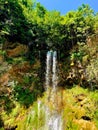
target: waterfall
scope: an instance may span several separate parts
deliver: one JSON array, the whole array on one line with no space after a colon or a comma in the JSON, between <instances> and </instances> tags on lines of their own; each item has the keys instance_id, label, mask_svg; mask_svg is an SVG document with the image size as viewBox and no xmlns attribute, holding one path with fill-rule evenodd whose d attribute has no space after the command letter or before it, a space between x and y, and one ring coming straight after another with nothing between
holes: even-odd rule
<instances>
[{"instance_id":1,"label":"waterfall","mask_svg":"<svg viewBox=\"0 0 98 130\"><path fill-rule=\"evenodd\" d=\"M47 53L46 62L46 83L45 87L46 85L46 90L49 89L50 83L51 70L52 56L52 51L48 51Z\"/></svg>"},{"instance_id":2,"label":"waterfall","mask_svg":"<svg viewBox=\"0 0 98 130\"><path fill-rule=\"evenodd\" d=\"M48 130L62 130L62 126L61 117L60 115L54 115L50 118L49 122L48 127L49 125Z\"/></svg>"},{"instance_id":3,"label":"waterfall","mask_svg":"<svg viewBox=\"0 0 98 130\"><path fill-rule=\"evenodd\" d=\"M51 82L52 82L52 86L55 91L57 84L57 52L56 51L52 52L54 51L49 51L47 52L46 63L46 89L47 89L51 86Z\"/></svg>"},{"instance_id":4,"label":"waterfall","mask_svg":"<svg viewBox=\"0 0 98 130\"><path fill-rule=\"evenodd\" d=\"M55 90L57 85L57 52L55 50L53 53L53 68L52 66L53 70L52 68L53 75L52 80L53 86L54 91Z\"/></svg>"},{"instance_id":5,"label":"waterfall","mask_svg":"<svg viewBox=\"0 0 98 130\"><path fill-rule=\"evenodd\" d=\"M58 86L57 88L58 80L57 56L57 52L55 51L48 51L46 57L46 66L45 85L46 91L43 98L38 97L37 102L36 101L33 105L33 107L29 113L29 115L26 120L26 129L29 130L65 130L63 129L62 116L63 118L62 113L63 112L62 105L63 98L62 97L62 93L58 92Z\"/></svg>"},{"instance_id":6,"label":"waterfall","mask_svg":"<svg viewBox=\"0 0 98 130\"><path fill-rule=\"evenodd\" d=\"M57 82L58 78L57 71L57 52L55 51L49 51L47 52L46 67L46 92L49 91L49 93L47 93L47 102L50 102L52 104L53 108L53 109L51 112L48 106L46 106L45 114L46 116L45 126L45 130L62 130L62 125L61 116L57 111L57 101L55 97L56 96ZM51 90L48 89L51 88ZM52 81L52 85L51 83Z\"/></svg>"}]
</instances>

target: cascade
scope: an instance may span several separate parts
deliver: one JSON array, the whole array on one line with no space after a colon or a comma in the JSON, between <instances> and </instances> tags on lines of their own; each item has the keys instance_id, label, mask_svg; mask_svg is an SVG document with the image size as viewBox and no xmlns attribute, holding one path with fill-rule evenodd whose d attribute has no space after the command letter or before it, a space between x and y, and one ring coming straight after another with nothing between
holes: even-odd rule
<instances>
[{"instance_id":1,"label":"cascade","mask_svg":"<svg viewBox=\"0 0 98 130\"><path fill-rule=\"evenodd\" d=\"M45 84L46 90L49 89L50 83L51 70L52 56L52 51L48 51L47 53L46 62L46 86Z\"/></svg>"},{"instance_id":2,"label":"cascade","mask_svg":"<svg viewBox=\"0 0 98 130\"><path fill-rule=\"evenodd\" d=\"M50 88L48 87L51 87L51 81L52 83L53 90L55 90L57 85L57 52L56 51L52 52L54 51L49 51L47 52L46 63L46 90Z\"/></svg>"},{"instance_id":3,"label":"cascade","mask_svg":"<svg viewBox=\"0 0 98 130\"><path fill-rule=\"evenodd\" d=\"M53 68L52 66L53 71L52 69L53 74L52 81L53 85L53 89L56 90L57 82L57 52L55 50L53 53Z\"/></svg>"},{"instance_id":4,"label":"cascade","mask_svg":"<svg viewBox=\"0 0 98 130\"><path fill-rule=\"evenodd\" d=\"M46 85L47 99L46 98L47 102L51 102L53 106L53 110L51 112L48 106L46 106L45 113L46 117L45 126L45 130L62 130L62 126L61 115L56 111L58 110L56 110L58 106L57 107L57 102L55 96L56 96L57 84L58 77L57 72L57 52L55 51L49 51L47 52L46 67ZM52 85L51 83L52 81Z\"/></svg>"}]
</instances>

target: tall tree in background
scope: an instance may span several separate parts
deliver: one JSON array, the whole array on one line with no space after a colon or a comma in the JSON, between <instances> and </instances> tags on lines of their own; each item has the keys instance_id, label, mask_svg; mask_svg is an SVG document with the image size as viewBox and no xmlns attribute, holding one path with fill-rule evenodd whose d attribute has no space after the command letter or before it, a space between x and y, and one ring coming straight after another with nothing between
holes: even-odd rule
<instances>
[{"instance_id":1,"label":"tall tree in background","mask_svg":"<svg viewBox=\"0 0 98 130\"><path fill-rule=\"evenodd\" d=\"M66 14L67 15L61 16L59 12L55 11L47 11L41 4L31 0L1 0L0 3L0 40L2 43L4 38L5 39L14 42L19 41L17 42L28 44L29 42L33 42L38 49L45 49L47 45L48 46L53 49L53 48L58 49L65 50L65 51L70 49L79 42L85 42L86 39L88 35L93 33L95 28L97 27L97 23L98 15L95 16L94 12L93 11L89 6L90 5L83 5L80 7L75 11L71 11Z\"/></svg>"}]
</instances>

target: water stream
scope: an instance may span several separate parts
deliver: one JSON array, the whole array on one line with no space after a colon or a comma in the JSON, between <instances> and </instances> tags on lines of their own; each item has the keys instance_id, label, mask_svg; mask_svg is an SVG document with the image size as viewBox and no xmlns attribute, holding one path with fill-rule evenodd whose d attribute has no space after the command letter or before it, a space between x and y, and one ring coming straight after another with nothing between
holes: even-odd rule
<instances>
[{"instance_id":1,"label":"water stream","mask_svg":"<svg viewBox=\"0 0 98 130\"><path fill-rule=\"evenodd\" d=\"M57 72L57 52L55 50L53 53L53 64L52 69L53 77L52 78L53 90L56 90L57 84L57 77L58 79Z\"/></svg>"},{"instance_id":2,"label":"water stream","mask_svg":"<svg viewBox=\"0 0 98 130\"><path fill-rule=\"evenodd\" d=\"M52 110L49 110L51 109L47 106L46 105L45 113L46 117L45 126L45 130L62 130L62 122L61 115L58 113L57 108L58 107L57 104L56 96L57 88L58 77L57 70L57 52L55 51L49 51L47 52L46 67L46 86L47 96L47 100L46 98L47 102L48 102L52 104Z\"/></svg>"},{"instance_id":3,"label":"water stream","mask_svg":"<svg viewBox=\"0 0 98 130\"><path fill-rule=\"evenodd\" d=\"M57 57L57 52L55 51L48 51L46 57L46 68L45 83L45 87L46 91L44 97L42 98L38 98L37 103L36 101L33 105L33 109L31 110L27 119L26 128L28 130L63 130L62 115L62 107L61 109L62 103L62 96L60 92L58 90L58 74ZM32 126L30 124L31 122Z\"/></svg>"},{"instance_id":4,"label":"water stream","mask_svg":"<svg viewBox=\"0 0 98 130\"><path fill-rule=\"evenodd\" d=\"M51 72L52 58L52 51L48 51L47 53L46 62L46 83L45 88L46 86L46 92L48 90L51 85L50 82L51 84L51 73L53 72Z\"/></svg>"}]
</instances>

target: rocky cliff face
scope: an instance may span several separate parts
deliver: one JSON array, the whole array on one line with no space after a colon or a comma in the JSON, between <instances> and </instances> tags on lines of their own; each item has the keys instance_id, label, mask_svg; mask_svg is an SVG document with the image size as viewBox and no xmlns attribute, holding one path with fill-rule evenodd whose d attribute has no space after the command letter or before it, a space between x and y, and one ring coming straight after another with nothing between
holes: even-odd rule
<instances>
[{"instance_id":1,"label":"rocky cliff face","mask_svg":"<svg viewBox=\"0 0 98 130\"><path fill-rule=\"evenodd\" d=\"M4 130L14 130L12 129L20 130L20 129L24 130L24 126L27 128L31 128L31 125L33 130L32 119L33 115L31 114L33 107L36 113L37 111L37 98L42 96L44 91L43 84L43 80L41 79L41 75L43 75L42 70L41 68L46 66L41 66L40 60L36 58L35 59L34 63L32 63L27 59L25 55L28 53L28 49L25 45L21 45L18 43L14 45L13 45L9 43L7 47L5 46L2 51L2 48L0 51L0 112L1 110L0 123L1 121L0 127ZM56 99L58 99L58 104L57 111L61 111L63 108L63 114L64 128L69 129L69 128L75 130L73 129L85 130L89 129L90 130L97 130L97 122L98 114L97 110L98 106L98 92L97 90L93 91L81 88L81 83L83 86L84 80L88 80L85 74L83 73L86 68L87 70L88 65L90 65L94 64L95 68L97 74L97 67L94 63L97 63L94 61L98 59L97 51L98 47L97 43L97 39L95 38L96 39L94 44L93 45L91 41L95 39L93 39L86 44L82 50L86 53L82 57L81 61L75 57L72 59L69 57L65 58L65 62L64 63L60 62L59 65L59 88L60 90L56 96ZM51 102L48 102L49 105L52 109L52 105ZM89 69L88 68L89 75L91 71L93 70ZM41 97L42 101L44 102L44 98L46 97ZM33 120L37 120L36 114ZM91 79L89 78L92 82L95 78ZM78 86L74 87L77 82ZM31 119L31 123L27 122ZM61 94L62 98L59 98ZM94 62L91 61L92 58ZM84 64L84 59L85 59L85 63ZM89 88L90 86L86 87ZM39 118L42 119L42 118L44 117ZM46 59L41 59L44 60ZM97 75L92 75L95 76ZM62 91L61 89L62 86ZM29 116L31 115L32 117ZM84 79L83 78L84 75Z\"/></svg>"}]
</instances>

